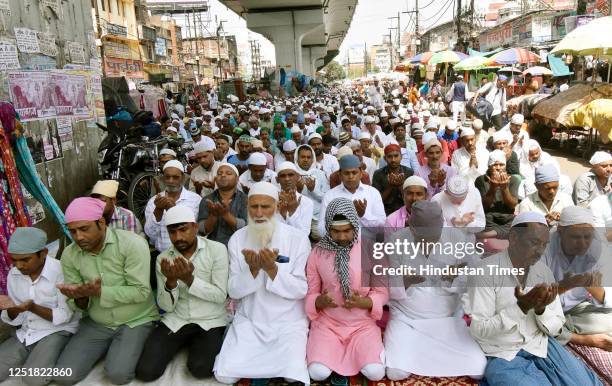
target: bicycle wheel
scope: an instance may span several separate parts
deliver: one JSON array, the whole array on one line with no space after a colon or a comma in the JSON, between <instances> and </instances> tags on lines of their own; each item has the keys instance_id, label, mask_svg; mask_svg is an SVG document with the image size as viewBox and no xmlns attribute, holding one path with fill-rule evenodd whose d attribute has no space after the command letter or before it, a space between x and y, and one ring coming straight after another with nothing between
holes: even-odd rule
<instances>
[{"instance_id":1,"label":"bicycle wheel","mask_svg":"<svg viewBox=\"0 0 612 386\"><path fill-rule=\"evenodd\" d=\"M141 172L131 182L128 193L128 207L144 225L145 219L145 209L149 199L157 193L154 182L156 174L152 172Z\"/></svg>"}]
</instances>

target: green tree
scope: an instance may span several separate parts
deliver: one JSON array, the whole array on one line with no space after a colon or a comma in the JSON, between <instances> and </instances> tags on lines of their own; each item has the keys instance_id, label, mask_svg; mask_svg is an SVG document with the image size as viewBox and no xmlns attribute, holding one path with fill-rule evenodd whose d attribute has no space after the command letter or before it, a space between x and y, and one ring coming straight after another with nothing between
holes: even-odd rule
<instances>
[{"instance_id":1,"label":"green tree","mask_svg":"<svg viewBox=\"0 0 612 386\"><path fill-rule=\"evenodd\" d=\"M346 78L346 75L343 67L339 63L335 61L331 61L324 69L325 73L324 79L329 82Z\"/></svg>"}]
</instances>

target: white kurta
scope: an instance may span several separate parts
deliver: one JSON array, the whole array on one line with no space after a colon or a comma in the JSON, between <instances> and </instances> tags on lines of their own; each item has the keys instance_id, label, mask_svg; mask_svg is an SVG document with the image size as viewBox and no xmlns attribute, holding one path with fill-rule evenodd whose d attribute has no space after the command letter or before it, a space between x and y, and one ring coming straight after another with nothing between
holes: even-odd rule
<instances>
[{"instance_id":1,"label":"white kurta","mask_svg":"<svg viewBox=\"0 0 612 386\"><path fill-rule=\"evenodd\" d=\"M311 229L311 225L313 217L314 205L312 200L305 196L297 192L297 198L300 202L297 208L293 214L289 216L289 214L286 219L279 214L279 218L282 222L295 228L303 232L307 237L310 233Z\"/></svg>"},{"instance_id":2,"label":"white kurta","mask_svg":"<svg viewBox=\"0 0 612 386\"><path fill-rule=\"evenodd\" d=\"M463 313L460 306L460 298L464 289L454 286L461 283L462 279L458 278L451 283L442 281L439 277L427 276L427 281L405 289L396 283L390 287L390 319L385 330L384 341L387 367L425 376L483 376L486 365L486 359L480 347L472 337L466 324L462 317ZM460 263L454 256L435 254L426 257L419 253L412 261L409 256L392 257L396 263L417 266L432 265L439 267ZM395 234L390 238L413 241L413 235L406 229ZM439 242L451 241L452 237L445 230Z\"/></svg>"},{"instance_id":3,"label":"white kurta","mask_svg":"<svg viewBox=\"0 0 612 386\"><path fill-rule=\"evenodd\" d=\"M475 234L483 230L486 224L486 220L480 193L474 186L469 186L468 194L463 202L458 205L452 203L449 198L446 192L441 192L432 197L431 201L440 203L443 214L445 227L454 227L455 233L459 233L466 237L461 241L468 242L476 242ZM458 219L470 212L474 212L474 220L470 223L462 227L457 227L452 224L452 218Z\"/></svg>"},{"instance_id":4,"label":"white kurta","mask_svg":"<svg viewBox=\"0 0 612 386\"><path fill-rule=\"evenodd\" d=\"M463 147L462 147L453 152L451 160L451 166L455 168L459 175L469 179L470 185L474 185L475 180L481 175L485 174L488 167L489 152L485 148L476 147L476 159L478 164L477 167L470 166L471 154Z\"/></svg>"},{"instance_id":5,"label":"white kurta","mask_svg":"<svg viewBox=\"0 0 612 386\"><path fill-rule=\"evenodd\" d=\"M215 376L237 378L267 378L284 377L308 384L310 380L306 363L306 349L308 329L308 321L303 300L307 292L307 285L305 267L310 251L309 239L300 231L283 223L277 223L275 233L268 247L279 249L279 255L289 257L289 263L278 263L278 273L273 281L261 270L255 279L253 277L241 251L246 248L255 248L256 244L248 237L248 227L240 228L229 240L228 247L230 258L230 268L228 290L230 297L239 301L233 321L227 333L221 350L216 359L214 368Z\"/></svg>"}]
</instances>

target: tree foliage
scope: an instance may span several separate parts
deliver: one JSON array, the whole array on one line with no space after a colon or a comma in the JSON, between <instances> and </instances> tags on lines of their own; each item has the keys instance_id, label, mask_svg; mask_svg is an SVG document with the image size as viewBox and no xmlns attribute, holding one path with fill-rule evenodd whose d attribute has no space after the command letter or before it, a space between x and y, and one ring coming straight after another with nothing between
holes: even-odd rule
<instances>
[{"instance_id":1,"label":"tree foliage","mask_svg":"<svg viewBox=\"0 0 612 386\"><path fill-rule=\"evenodd\" d=\"M331 61L324 69L325 73L324 79L329 82L346 78L346 75L343 67L339 63L335 61Z\"/></svg>"}]
</instances>

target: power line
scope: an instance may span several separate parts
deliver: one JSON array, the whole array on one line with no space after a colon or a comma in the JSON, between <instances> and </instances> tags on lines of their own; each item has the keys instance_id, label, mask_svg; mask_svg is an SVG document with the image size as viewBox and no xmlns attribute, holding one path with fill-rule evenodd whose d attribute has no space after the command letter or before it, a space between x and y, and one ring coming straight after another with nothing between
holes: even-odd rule
<instances>
[{"instance_id":1,"label":"power line","mask_svg":"<svg viewBox=\"0 0 612 386\"><path fill-rule=\"evenodd\" d=\"M448 9L448 5L453 3L453 0L447 0L445 4L441 7L439 11L433 14L431 17L419 20L421 21L421 22L430 20L434 18L439 15L441 11L442 11L442 16ZM446 6L446 8L444 11L441 10L445 8Z\"/></svg>"},{"instance_id":2,"label":"power line","mask_svg":"<svg viewBox=\"0 0 612 386\"><path fill-rule=\"evenodd\" d=\"M454 1L453 0L449 0L447 4L447 7L442 11L437 19L427 27L423 29L426 31L430 29L436 25L442 18L445 14L449 8L449 7L453 5Z\"/></svg>"}]
</instances>

